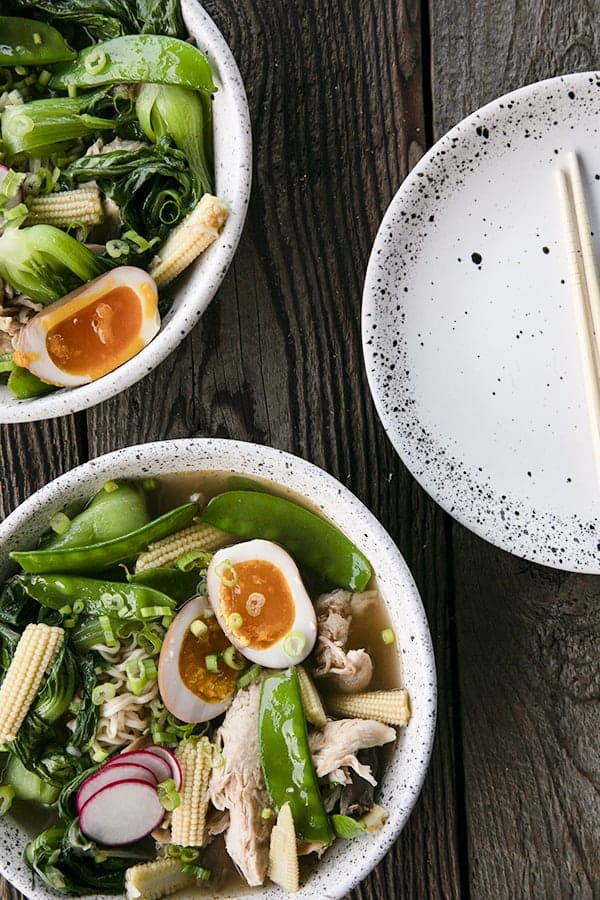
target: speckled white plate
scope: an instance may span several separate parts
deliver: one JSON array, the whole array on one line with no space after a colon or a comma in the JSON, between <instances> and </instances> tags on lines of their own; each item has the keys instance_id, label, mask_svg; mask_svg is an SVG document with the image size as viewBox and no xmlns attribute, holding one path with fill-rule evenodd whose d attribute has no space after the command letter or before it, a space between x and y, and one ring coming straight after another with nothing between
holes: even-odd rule
<instances>
[{"instance_id":1,"label":"speckled white plate","mask_svg":"<svg viewBox=\"0 0 600 900\"><path fill-rule=\"evenodd\" d=\"M581 155L593 228L600 235L600 74L581 73L548 80L520 89L481 108L446 134L410 173L388 209L377 236L367 272L363 302L363 344L370 386L381 418L391 441L414 476L444 509L483 538L526 559L569 570L600 574L600 495L594 463L555 174L567 150Z\"/></svg>"},{"instance_id":2,"label":"speckled white plate","mask_svg":"<svg viewBox=\"0 0 600 900\"><path fill-rule=\"evenodd\" d=\"M215 192L229 207L230 215L218 240L206 250L181 278L172 292L173 306L163 320L161 330L154 340L136 356L113 372L87 385L58 391L37 399L18 401L13 398L4 384L0 384L0 423L41 420L75 412L104 401L126 389L149 373L174 350L197 322L218 289L234 256L244 224L250 193L252 169L252 142L249 112L243 83L233 55L216 25L196 0L182 0L182 9L186 26L210 61L217 90L213 104L215 174Z\"/></svg>"},{"instance_id":3,"label":"speckled white plate","mask_svg":"<svg viewBox=\"0 0 600 900\"><path fill-rule=\"evenodd\" d=\"M0 582L7 576L9 549L31 547L45 529L50 516L69 503L89 497L108 479L153 476L167 473L215 470L266 478L307 498L352 539L373 563L379 587L389 609L401 662L403 685L411 692L412 720L400 733L381 787L379 802L390 811L389 821L379 833L349 841L339 841L331 848L296 896L305 900L338 900L368 874L394 842L408 818L422 786L430 756L435 726L436 702L435 666L430 636L424 610L411 574L391 538L366 507L335 479L309 462L275 449L247 443L226 440L192 439L146 444L117 451L90 461L55 480L31 496L0 525ZM47 900L54 898L24 867L21 857L25 841L43 827L35 815L17 820L9 815L3 818L0 834L0 871L28 897ZM272 885L261 891L254 890L238 898L280 900L290 896Z\"/></svg>"}]
</instances>

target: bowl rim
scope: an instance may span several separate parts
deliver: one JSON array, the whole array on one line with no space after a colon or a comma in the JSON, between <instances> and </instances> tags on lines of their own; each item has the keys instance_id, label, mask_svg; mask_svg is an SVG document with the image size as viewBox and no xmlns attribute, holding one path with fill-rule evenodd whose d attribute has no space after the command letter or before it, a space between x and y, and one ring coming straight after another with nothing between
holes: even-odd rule
<instances>
[{"instance_id":1,"label":"bowl rim","mask_svg":"<svg viewBox=\"0 0 600 900\"><path fill-rule=\"evenodd\" d=\"M252 176L252 140L250 114L244 84L232 51L215 23L198 0L182 0L182 10L186 26L195 33L198 44L209 58L215 74L218 73L219 90L227 94L234 114L228 126L236 147L236 166L230 181L230 194L236 198L219 239L206 252L202 280L207 286L195 288L193 306L188 297L182 307L164 319L159 332L151 342L137 354L111 372L94 381L77 387L65 388L41 397L18 402L7 406L0 402L0 423L12 423L50 419L87 409L113 397L135 384L159 366L180 344L196 324L217 292L233 260L244 226L250 197ZM193 276L193 265L182 278Z\"/></svg>"},{"instance_id":2,"label":"bowl rim","mask_svg":"<svg viewBox=\"0 0 600 900\"><path fill-rule=\"evenodd\" d=\"M331 475L308 460L278 449L249 442L220 438L189 438L145 443L116 450L90 460L57 477L24 500L0 525L0 577L7 564L6 541L12 539L12 546L23 546L41 531L39 524L28 528L28 522L43 509L52 514L82 495L84 491L89 495L118 470L119 477L144 477L190 471L240 472L266 478L294 490L293 478L300 476L311 485L312 497L304 490L297 491L320 510L327 511L327 517L342 529L349 519L360 518L360 531L366 543L377 545L394 567L394 586L399 582L403 599L398 613L386 597L386 603L396 631L399 619L410 620L411 641L416 641L410 652L415 654L416 669L427 670L427 681L423 681L419 717L415 720L413 704L413 731L405 741L406 729L396 742L395 755L408 748L403 756L402 784L395 783L388 823L377 835L369 835L370 844L361 848L351 866L336 873L335 887L315 893L314 874L296 895L300 898L339 900L369 874L395 842L409 817L420 793L428 769L435 733L437 694L434 653L428 623L419 593L404 558L383 526L360 500ZM38 883L32 891L30 872L0 857L0 872L28 897L48 900L55 896ZM287 895L270 885L261 892L239 895L239 900L249 900L253 897L282 898ZM193 455L193 464L185 465L185 455ZM340 505L335 513L328 507L331 503ZM90 900L105 900L97 895ZM401 644L406 650L408 639Z\"/></svg>"}]
</instances>

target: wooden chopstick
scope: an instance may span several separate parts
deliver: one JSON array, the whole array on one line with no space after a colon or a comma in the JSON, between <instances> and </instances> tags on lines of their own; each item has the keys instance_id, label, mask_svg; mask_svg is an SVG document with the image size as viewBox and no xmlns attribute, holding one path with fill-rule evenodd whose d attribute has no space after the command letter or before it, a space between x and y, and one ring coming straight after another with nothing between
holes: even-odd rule
<instances>
[{"instance_id":1,"label":"wooden chopstick","mask_svg":"<svg viewBox=\"0 0 600 900\"><path fill-rule=\"evenodd\" d=\"M577 329L579 339L586 395L598 484L600 486L600 351L597 338L600 333L600 287L598 283L598 273L590 233L589 220L577 157L573 153L574 162L569 158L569 178L563 169L557 172L560 201L568 254L571 266L571 277ZM596 333L594 327L594 307L599 318Z\"/></svg>"}]
</instances>

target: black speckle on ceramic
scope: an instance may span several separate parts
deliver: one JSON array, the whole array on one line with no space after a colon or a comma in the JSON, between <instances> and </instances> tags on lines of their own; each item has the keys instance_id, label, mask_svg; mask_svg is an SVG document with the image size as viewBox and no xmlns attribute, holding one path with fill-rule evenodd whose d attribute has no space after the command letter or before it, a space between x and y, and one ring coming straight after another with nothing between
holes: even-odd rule
<instances>
[{"instance_id":1,"label":"black speckle on ceramic","mask_svg":"<svg viewBox=\"0 0 600 900\"><path fill-rule=\"evenodd\" d=\"M161 331L151 343L132 359L111 373L87 385L58 391L34 400L18 401L11 397L6 386L0 384L0 423L42 420L68 414L93 406L121 392L148 374L172 352L195 325L216 293L233 259L243 228L250 194L252 173L252 141L249 111L244 87L235 59L216 25L196 0L181 0L184 19L190 34L194 36L199 47L210 59L218 90L214 97L213 110L216 194L229 206L230 213L221 235L201 256L179 280L173 293L174 303L163 321Z\"/></svg>"},{"instance_id":2,"label":"black speckle on ceramic","mask_svg":"<svg viewBox=\"0 0 600 900\"><path fill-rule=\"evenodd\" d=\"M581 159L593 233L600 229L600 188L597 176L597 151L600 132L600 75L582 72L538 83L496 100L465 119L438 142L408 176L387 211L374 244L365 282L362 325L365 360L374 401L391 441L414 476L445 510L488 541L529 560L568 570L600 573L597 532L600 527L600 490L593 451L557 185L557 169L566 166L566 153L575 148Z\"/></svg>"},{"instance_id":3,"label":"black speckle on ceramic","mask_svg":"<svg viewBox=\"0 0 600 900\"><path fill-rule=\"evenodd\" d=\"M394 842L410 814L421 789L429 761L435 728L436 708L436 680L434 656L426 617L416 586L401 554L383 527L357 498L327 473L307 461L272 448L236 441L197 438L186 440L164 441L122 449L95 459L64 474L34 494L0 524L0 582L10 573L9 551L33 546L45 529L51 516L70 504L87 498L109 479L157 476L165 473L216 470L266 478L309 498L328 518L348 535L374 564L378 586L388 606L392 625L397 636L403 683L411 695L412 719L406 729L400 729L393 755L383 781L378 802L389 811L389 820L380 832L350 841L337 841L296 896L304 900L339 900L368 874ZM32 888L31 876L23 867L21 854L26 841L40 830L38 821L32 821L29 827L19 827L9 814L2 819L2 841L0 845L0 870L22 893L37 900L56 900L37 880ZM269 884L261 891L239 896L239 900L283 900L290 895Z\"/></svg>"}]
</instances>

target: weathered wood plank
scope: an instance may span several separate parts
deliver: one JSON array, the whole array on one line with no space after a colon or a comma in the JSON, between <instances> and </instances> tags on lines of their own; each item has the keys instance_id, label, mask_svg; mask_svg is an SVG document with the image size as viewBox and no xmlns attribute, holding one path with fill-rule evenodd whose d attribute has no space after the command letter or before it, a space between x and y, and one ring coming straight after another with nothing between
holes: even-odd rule
<instances>
[{"instance_id":1,"label":"weathered wood plank","mask_svg":"<svg viewBox=\"0 0 600 900\"><path fill-rule=\"evenodd\" d=\"M0 520L33 492L46 483L84 460L86 451L81 435L82 421L80 417L70 416L36 423L0 426Z\"/></svg>"},{"instance_id":2,"label":"weathered wood plank","mask_svg":"<svg viewBox=\"0 0 600 900\"><path fill-rule=\"evenodd\" d=\"M600 880L597 850L600 843L600 817L597 798L600 781L596 739L600 717L600 668L596 650L600 629L598 579L559 574L524 562L497 550L455 524L453 542L460 713L465 780L471 893L476 898L581 898L597 896ZM564 3L476 4L442 0L431 4L434 119L436 137L474 108L520 85L565 72L593 68L598 61L600 15L597 9L577 0Z\"/></svg>"}]
</instances>

